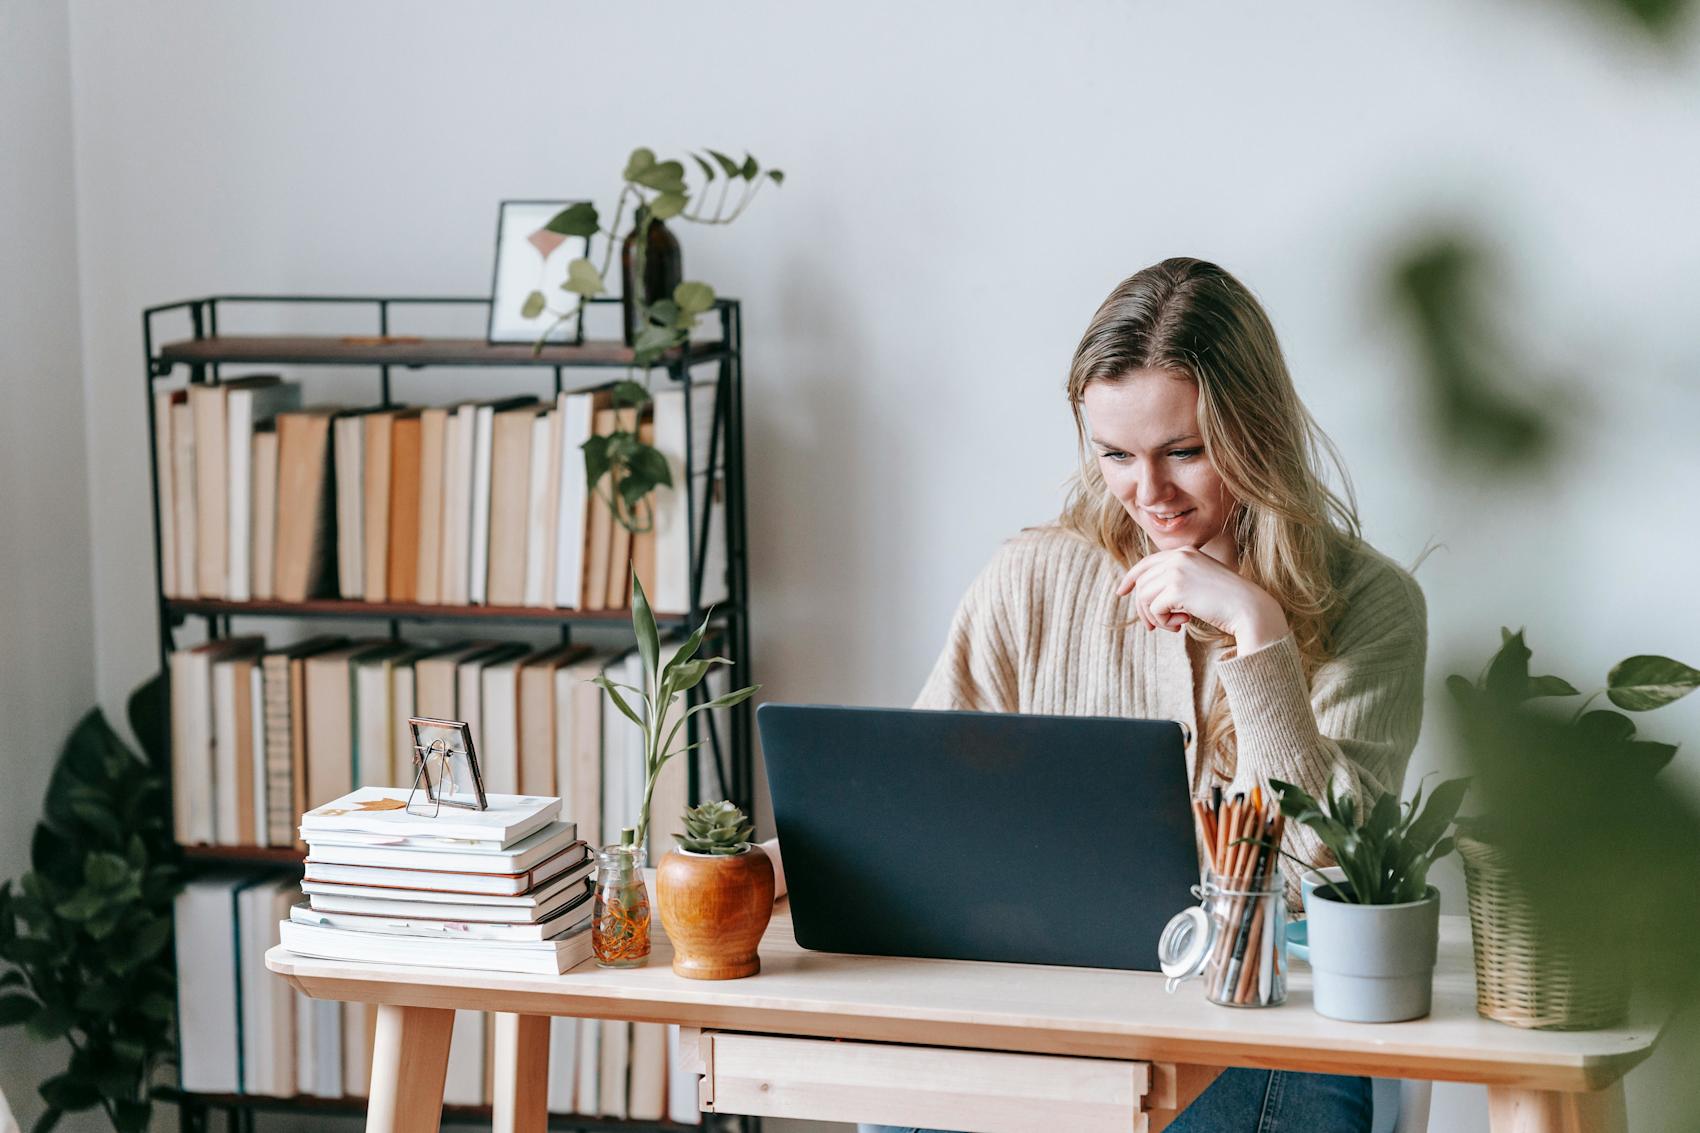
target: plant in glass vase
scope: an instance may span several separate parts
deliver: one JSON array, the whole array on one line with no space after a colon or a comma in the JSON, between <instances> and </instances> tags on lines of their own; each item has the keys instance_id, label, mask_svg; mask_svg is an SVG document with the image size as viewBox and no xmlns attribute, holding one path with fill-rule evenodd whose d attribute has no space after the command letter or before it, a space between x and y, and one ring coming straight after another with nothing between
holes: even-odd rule
<instances>
[{"instance_id":1,"label":"plant in glass vase","mask_svg":"<svg viewBox=\"0 0 1700 1133\"><path fill-rule=\"evenodd\" d=\"M685 708L675 716L676 703L703 682L714 665L732 665L725 657L696 657L712 620L712 611L665 663L661 662L661 644L654 616L639 578L633 573L632 622L647 689L624 684L600 674L591 679L605 691L619 711L643 732L644 748L644 788L635 826L623 830L620 845L605 847L599 860L596 906L592 924L594 949L601 964L641 964L649 954L649 908L641 871L649 843L651 802L659 775L668 761L701 746L703 741L675 746L690 719L702 712L735 706L753 696L762 686L748 686Z\"/></svg>"}]
</instances>

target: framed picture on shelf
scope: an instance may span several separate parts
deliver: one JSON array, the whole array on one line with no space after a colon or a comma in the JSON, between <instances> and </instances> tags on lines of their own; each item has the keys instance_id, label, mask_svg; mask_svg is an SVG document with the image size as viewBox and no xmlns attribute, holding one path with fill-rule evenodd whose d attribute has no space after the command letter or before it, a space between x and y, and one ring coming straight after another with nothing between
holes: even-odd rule
<instances>
[{"instance_id":1,"label":"framed picture on shelf","mask_svg":"<svg viewBox=\"0 0 1700 1133\"><path fill-rule=\"evenodd\" d=\"M511 200L500 203L490 313L487 336L489 343L538 343L576 344L582 341L582 297L563 288L571 261L588 255L589 237L561 235L546 228L551 219L577 201Z\"/></svg>"},{"instance_id":2,"label":"framed picture on shelf","mask_svg":"<svg viewBox=\"0 0 1700 1133\"><path fill-rule=\"evenodd\" d=\"M483 811L487 809L487 798L469 726L466 722L430 718L410 717L407 721L412 733L414 753L414 777L406 808L411 813L434 817L441 806Z\"/></svg>"}]
</instances>

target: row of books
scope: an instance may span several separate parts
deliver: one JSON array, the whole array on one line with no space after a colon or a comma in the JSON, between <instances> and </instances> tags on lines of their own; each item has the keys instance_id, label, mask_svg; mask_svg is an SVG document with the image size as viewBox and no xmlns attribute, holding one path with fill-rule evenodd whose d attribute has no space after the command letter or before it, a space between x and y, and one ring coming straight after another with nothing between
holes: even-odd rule
<instances>
[{"instance_id":1,"label":"row of books","mask_svg":"<svg viewBox=\"0 0 1700 1133\"><path fill-rule=\"evenodd\" d=\"M155 467L159 488L162 588L167 597L296 602L323 596L377 602L601 610L628 607L634 569L658 613L688 612L692 550L685 514L686 386L658 388L643 421L635 408L615 408L608 388L561 393L551 405L526 396L420 408L302 407L300 385L271 374L155 391ZM635 535L615 519L608 505L609 481L588 485L582 447L594 434L632 432L665 456L674 485L652 493L653 528ZM709 469L716 386L703 382L689 387L697 531L707 520L709 502L724 495L723 456ZM716 511L705 550L702 606L724 601L727 594L724 513Z\"/></svg>"},{"instance_id":2,"label":"row of books","mask_svg":"<svg viewBox=\"0 0 1700 1133\"><path fill-rule=\"evenodd\" d=\"M182 1087L196 1093L365 1098L370 1080L376 1013L369 1005L307 998L264 968L265 951L281 942L284 925L303 912L296 878L227 874L198 877L177 898L175 910ZM678 1028L652 1024L557 1018L552 1020L547 1106L553 1113L698 1123L696 1082L678 1058ZM456 1013L445 1085L446 1104L477 1106L492 1103L494 1022L488 1014L462 1011Z\"/></svg>"},{"instance_id":3,"label":"row of books","mask_svg":"<svg viewBox=\"0 0 1700 1133\"><path fill-rule=\"evenodd\" d=\"M643 734L592 681L599 674L631 687L648 688L637 650L598 651L580 643L535 649L522 644L481 641L437 645L319 636L271 649L261 637L226 637L176 651L170 655L174 830L180 845L295 846L298 816L362 786L408 787L414 779L411 716L467 721L488 793L559 796L592 847L635 821L644 788ZM713 784L710 746L668 762L654 790L652 855L665 853L687 803L690 759ZM714 666L705 682L710 697L729 691L729 666ZM683 642L671 636L664 646L664 660Z\"/></svg>"}]
</instances>

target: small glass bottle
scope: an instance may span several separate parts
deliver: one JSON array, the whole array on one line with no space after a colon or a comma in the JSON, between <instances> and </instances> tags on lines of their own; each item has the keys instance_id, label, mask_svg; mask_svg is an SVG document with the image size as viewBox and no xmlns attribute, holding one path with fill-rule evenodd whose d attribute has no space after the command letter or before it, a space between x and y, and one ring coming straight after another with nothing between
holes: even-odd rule
<instances>
[{"instance_id":1,"label":"small glass bottle","mask_svg":"<svg viewBox=\"0 0 1700 1133\"><path fill-rule=\"evenodd\" d=\"M599 852L591 930L594 956L600 966L613 968L636 967L646 963L651 950L651 909L642 868L644 855L636 843L636 830L630 827L622 829L620 844L603 847Z\"/></svg>"},{"instance_id":2,"label":"small glass bottle","mask_svg":"<svg viewBox=\"0 0 1700 1133\"><path fill-rule=\"evenodd\" d=\"M640 206L635 214L633 227L622 243L622 304L626 345L632 346L644 328L639 308L638 259L642 259L642 301L644 305L670 298L683 279L681 248L676 237L659 218L648 219L647 235L642 256L638 256L638 238L647 217L647 209Z\"/></svg>"}]
</instances>

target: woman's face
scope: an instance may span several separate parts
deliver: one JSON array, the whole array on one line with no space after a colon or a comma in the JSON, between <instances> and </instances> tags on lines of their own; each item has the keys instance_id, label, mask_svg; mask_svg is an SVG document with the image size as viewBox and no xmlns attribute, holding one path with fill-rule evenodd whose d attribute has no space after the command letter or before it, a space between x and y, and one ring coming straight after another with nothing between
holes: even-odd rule
<instances>
[{"instance_id":1,"label":"woman's face","mask_svg":"<svg viewBox=\"0 0 1700 1133\"><path fill-rule=\"evenodd\" d=\"M1232 496L1205 454L1197 420L1197 384L1160 370L1142 370L1118 381L1092 381L1082 394L1093 452L1108 488L1159 550L1189 547L1203 548L1223 534L1232 510ZM1233 547L1231 537L1225 537L1212 551Z\"/></svg>"}]
</instances>

